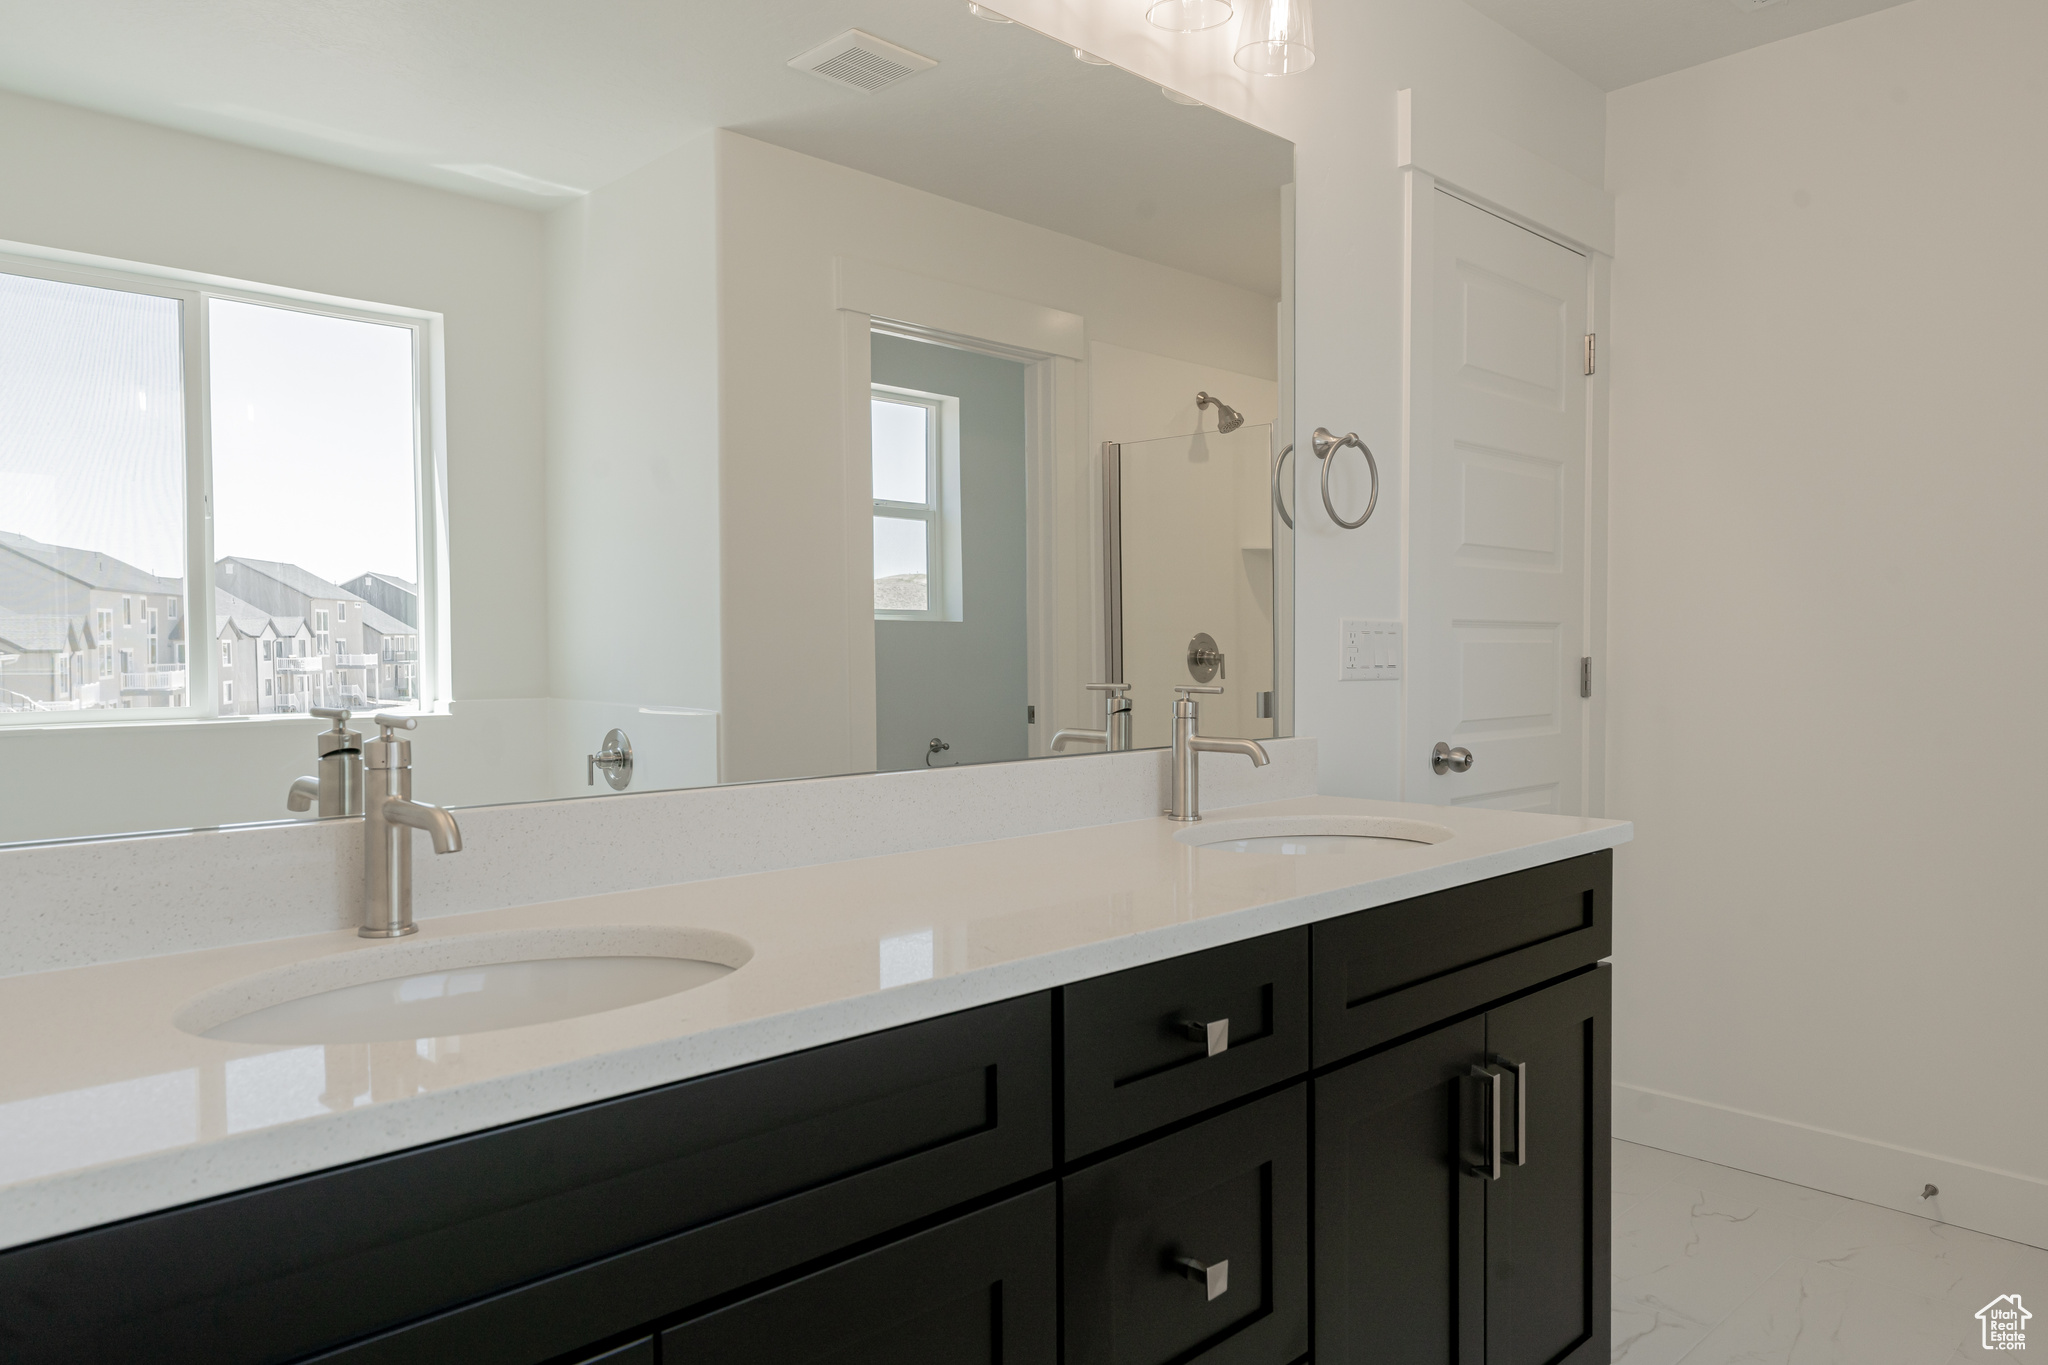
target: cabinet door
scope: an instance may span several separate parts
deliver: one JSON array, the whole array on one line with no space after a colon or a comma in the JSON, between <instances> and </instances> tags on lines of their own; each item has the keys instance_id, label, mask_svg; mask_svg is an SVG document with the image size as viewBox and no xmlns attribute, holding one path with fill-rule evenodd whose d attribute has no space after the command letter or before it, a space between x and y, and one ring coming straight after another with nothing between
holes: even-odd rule
<instances>
[{"instance_id":1,"label":"cabinet door","mask_svg":"<svg viewBox=\"0 0 2048 1365\"><path fill-rule=\"evenodd\" d=\"M1485 1020L1475 1017L1350 1064L1314 1080L1316 1299L1315 1358L1319 1365L1482 1365L1483 1355L1486 1182L1472 1173L1482 1156L1474 1144L1477 1086L1471 1074L1486 1052Z\"/></svg>"},{"instance_id":2,"label":"cabinet door","mask_svg":"<svg viewBox=\"0 0 2048 1365\"><path fill-rule=\"evenodd\" d=\"M1077 1365L1288 1365L1308 1349L1307 1136L1305 1085L1297 1085L1062 1178L1066 1363Z\"/></svg>"},{"instance_id":3,"label":"cabinet door","mask_svg":"<svg viewBox=\"0 0 2048 1365\"><path fill-rule=\"evenodd\" d=\"M1507 1074L1525 1076L1527 1085L1506 1084L1503 1147L1507 1155L1499 1180L1486 1182L1487 1365L1592 1365L1609 1359L1609 1035L1610 969L1601 967L1490 1011L1485 1020L1490 1064Z\"/></svg>"},{"instance_id":4,"label":"cabinet door","mask_svg":"<svg viewBox=\"0 0 2048 1365\"><path fill-rule=\"evenodd\" d=\"M1050 1185L842 1263L663 1332L661 1358L699 1365L905 1365L1053 1365L1057 1354L1056 1197Z\"/></svg>"}]
</instances>

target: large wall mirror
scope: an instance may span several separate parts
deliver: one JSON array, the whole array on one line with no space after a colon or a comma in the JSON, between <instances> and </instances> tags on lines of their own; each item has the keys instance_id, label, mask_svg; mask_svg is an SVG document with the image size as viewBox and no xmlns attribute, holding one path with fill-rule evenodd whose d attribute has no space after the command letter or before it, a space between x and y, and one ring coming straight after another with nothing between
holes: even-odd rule
<instances>
[{"instance_id":1,"label":"large wall mirror","mask_svg":"<svg viewBox=\"0 0 2048 1365\"><path fill-rule=\"evenodd\" d=\"M292 779L313 772L322 710L421 712L413 740L417 796L454 807L1091 753L1127 729L1134 748L1165 744L1175 686L1205 684L1204 730L1261 739L1291 733L1291 481L1291 144L959 0L788 0L766 7L588 5L554 15L435 1L407 7L181 5L175 33L113 0L43 10L0 58L0 114L38 128L38 184L0 209L0 844L284 819ZM134 213L139 176L166 178L160 218Z\"/></svg>"}]
</instances>

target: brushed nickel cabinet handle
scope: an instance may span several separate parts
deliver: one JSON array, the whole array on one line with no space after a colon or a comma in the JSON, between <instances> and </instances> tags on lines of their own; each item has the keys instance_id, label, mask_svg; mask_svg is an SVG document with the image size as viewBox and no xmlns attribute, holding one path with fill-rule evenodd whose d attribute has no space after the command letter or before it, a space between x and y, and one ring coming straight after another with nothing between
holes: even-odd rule
<instances>
[{"instance_id":1,"label":"brushed nickel cabinet handle","mask_svg":"<svg viewBox=\"0 0 2048 1365\"><path fill-rule=\"evenodd\" d=\"M1213 1301L1227 1292L1229 1264L1227 1259L1209 1263L1205 1263L1190 1257L1176 1256L1172 1260L1180 1273L1204 1286L1207 1300Z\"/></svg>"},{"instance_id":2,"label":"brushed nickel cabinet handle","mask_svg":"<svg viewBox=\"0 0 2048 1365\"><path fill-rule=\"evenodd\" d=\"M1516 1165L1523 1166L1527 1164L1528 1068L1527 1062L1514 1062L1495 1054L1490 1060L1493 1065L1513 1069L1517 1083L1516 1090L1514 1122Z\"/></svg>"},{"instance_id":3,"label":"brushed nickel cabinet handle","mask_svg":"<svg viewBox=\"0 0 2048 1365\"><path fill-rule=\"evenodd\" d=\"M1502 1176L1502 1084L1505 1078L1502 1073L1483 1066L1473 1065L1469 1074L1488 1083L1488 1105L1486 1157L1481 1164L1470 1168L1472 1174L1496 1181Z\"/></svg>"},{"instance_id":4,"label":"brushed nickel cabinet handle","mask_svg":"<svg viewBox=\"0 0 2048 1365\"><path fill-rule=\"evenodd\" d=\"M1226 1018L1204 1021L1185 1019L1178 1022L1178 1029L1192 1041L1204 1043L1207 1050L1206 1055L1212 1057L1228 1050L1230 1021Z\"/></svg>"}]
</instances>

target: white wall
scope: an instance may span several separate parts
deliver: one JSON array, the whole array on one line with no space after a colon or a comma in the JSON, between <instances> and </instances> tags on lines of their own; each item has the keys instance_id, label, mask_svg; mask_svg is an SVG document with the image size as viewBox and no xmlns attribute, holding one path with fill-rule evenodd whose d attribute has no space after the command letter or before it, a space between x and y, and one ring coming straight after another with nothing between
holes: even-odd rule
<instances>
[{"instance_id":1,"label":"white wall","mask_svg":"<svg viewBox=\"0 0 2048 1365\"><path fill-rule=\"evenodd\" d=\"M713 138L708 133L610 185L557 209L546 217L548 366L547 493L550 696L717 710L720 704L719 453L716 195Z\"/></svg>"},{"instance_id":2,"label":"white wall","mask_svg":"<svg viewBox=\"0 0 2048 1365\"><path fill-rule=\"evenodd\" d=\"M1325 793L1396 796L1401 688L1383 683L1337 682L1340 618L1398 619L1402 613L1401 437L1403 365L1403 184L1396 166L1396 92L1408 87L1593 184L1601 180L1606 109L1601 91L1458 0L1353 0L1316 6L1317 65L1299 77L1250 77L1231 63L1234 23L1195 36L1170 34L1145 24L1142 5L1106 6L1075 0L1009 0L1005 13L1296 142L1296 349L1294 440L1302 450L1315 426L1358 431L1379 456L1384 481L1380 509L1360 532L1341 532L1322 514L1312 482L1315 461L1289 461L1298 490L1307 489L1296 550L1296 733L1317 736Z\"/></svg>"},{"instance_id":3,"label":"white wall","mask_svg":"<svg viewBox=\"0 0 2048 1365\"><path fill-rule=\"evenodd\" d=\"M1612 95L1610 185L1619 198L1614 284L1610 808L1635 820L1638 836L1617 858L1616 1130L1625 1135L2048 1246L2048 1093L2038 1052L2048 1033L2048 927L2038 852L2048 843L2045 591L2048 587L2048 408L2044 408L2048 127L2048 12L2032 0L1922 0L1636 86Z\"/></svg>"},{"instance_id":4,"label":"white wall","mask_svg":"<svg viewBox=\"0 0 2048 1365\"><path fill-rule=\"evenodd\" d=\"M723 454L724 701L728 779L864 769L845 698L858 697L859 674L873 665L848 625L849 563L842 464L842 316L835 308L833 260L844 257L1084 316L1089 340L1239 372L1270 375L1275 369L1275 301L728 132L719 144ZM1087 723L1091 693L1058 723Z\"/></svg>"},{"instance_id":5,"label":"white wall","mask_svg":"<svg viewBox=\"0 0 2048 1365\"><path fill-rule=\"evenodd\" d=\"M0 93L0 239L444 314L454 690L460 698L526 698L545 693L547 616L542 501L542 263L540 219L522 210L12 94ZM284 720L222 725L0 732L0 770L35 773L35 782L0 783L0 840L281 817L283 784L312 768L314 721ZM195 781L174 813L144 784L110 797L109 774L174 773Z\"/></svg>"}]
</instances>

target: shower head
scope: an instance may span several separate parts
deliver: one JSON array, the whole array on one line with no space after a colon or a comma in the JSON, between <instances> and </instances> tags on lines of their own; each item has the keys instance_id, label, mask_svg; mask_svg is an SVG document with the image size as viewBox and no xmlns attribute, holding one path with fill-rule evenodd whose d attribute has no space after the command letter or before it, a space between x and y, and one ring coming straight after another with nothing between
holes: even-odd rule
<instances>
[{"instance_id":1,"label":"shower head","mask_svg":"<svg viewBox=\"0 0 2048 1365\"><path fill-rule=\"evenodd\" d=\"M1197 399L1198 410L1213 406L1217 411L1217 430L1221 433L1228 433L1243 425L1244 419L1242 414L1205 392L1198 392Z\"/></svg>"}]
</instances>

